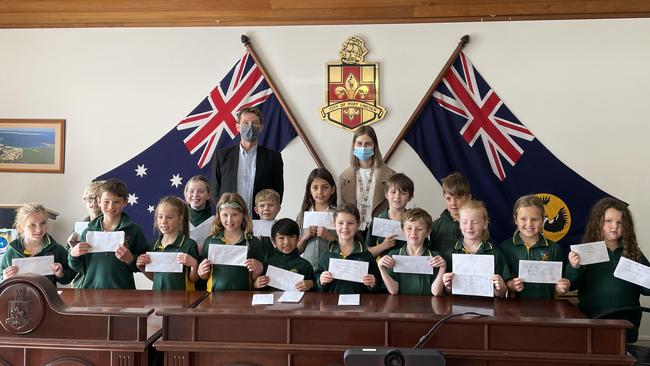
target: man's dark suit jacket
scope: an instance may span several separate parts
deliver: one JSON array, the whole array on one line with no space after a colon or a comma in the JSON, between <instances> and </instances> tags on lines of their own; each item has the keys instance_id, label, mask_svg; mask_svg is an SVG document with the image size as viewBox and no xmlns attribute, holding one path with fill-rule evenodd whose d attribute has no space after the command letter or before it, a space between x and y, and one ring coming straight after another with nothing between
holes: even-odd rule
<instances>
[{"instance_id":1,"label":"man's dark suit jacket","mask_svg":"<svg viewBox=\"0 0 650 366\"><path fill-rule=\"evenodd\" d=\"M267 188L275 190L282 198L284 189L283 172L283 161L280 153L258 145L257 150L256 165L256 169L253 192L253 198L260 191ZM239 153L240 144L216 151L215 168L216 175L214 191L215 191L216 203L223 192L237 192L237 180ZM251 213L253 217L257 217L255 213Z\"/></svg>"}]
</instances>

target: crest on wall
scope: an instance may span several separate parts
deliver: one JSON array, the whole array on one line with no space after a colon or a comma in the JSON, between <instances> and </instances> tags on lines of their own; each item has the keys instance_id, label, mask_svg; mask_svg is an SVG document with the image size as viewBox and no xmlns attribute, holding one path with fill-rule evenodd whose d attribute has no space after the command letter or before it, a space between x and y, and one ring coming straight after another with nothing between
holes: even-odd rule
<instances>
[{"instance_id":1,"label":"crest on wall","mask_svg":"<svg viewBox=\"0 0 650 366\"><path fill-rule=\"evenodd\" d=\"M328 63L326 67L327 85L325 96L326 104L321 110L321 118L342 127L353 130L363 125L367 125L379 121L385 117L386 109L379 104L379 82L378 63L364 62L364 58L368 51L362 38L351 36L344 42L339 52L339 63Z\"/></svg>"}]
</instances>

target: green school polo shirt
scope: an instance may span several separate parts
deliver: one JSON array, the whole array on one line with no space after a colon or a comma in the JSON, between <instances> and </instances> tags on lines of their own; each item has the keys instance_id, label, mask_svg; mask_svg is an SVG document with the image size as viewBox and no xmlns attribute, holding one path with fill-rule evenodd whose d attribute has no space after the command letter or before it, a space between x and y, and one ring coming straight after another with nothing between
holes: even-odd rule
<instances>
[{"instance_id":1,"label":"green school polo shirt","mask_svg":"<svg viewBox=\"0 0 650 366\"><path fill-rule=\"evenodd\" d=\"M372 235L372 231L374 220L369 224L367 231L365 242L366 247L373 247L379 244L384 242L386 238ZM392 250L401 248L405 246L407 242L400 240L395 240L395 246L391 248L380 253L378 256L379 257L383 256L387 254ZM388 210L387 210L380 213L377 217L384 219L389 219Z\"/></svg>"},{"instance_id":2,"label":"green school polo shirt","mask_svg":"<svg viewBox=\"0 0 650 366\"><path fill-rule=\"evenodd\" d=\"M341 253L338 241L332 241L329 245L328 250L321 254L315 273L318 289L322 292L329 292L343 294L354 294L380 291L381 285L381 276L375 260L371 253L367 249L364 244L359 241L355 242L353 251L345 258ZM335 279L331 282L324 285L320 283L320 276L324 271L328 271L329 267L329 262L331 258L364 261L369 263L369 274L373 274L376 280L376 284L374 288L370 288L362 283Z\"/></svg>"},{"instance_id":3,"label":"green school polo shirt","mask_svg":"<svg viewBox=\"0 0 650 366\"><path fill-rule=\"evenodd\" d=\"M613 274L623 253L622 242L614 251L608 249L609 261L605 262L580 266L577 270L567 263L565 275L571 282L571 290L578 290L579 307L588 317L594 317L606 311L623 307L640 305L639 299L640 295L650 295L650 289L616 278ZM636 327L627 331L627 342L633 342L637 340L641 316L640 311L630 311L620 315L620 318L627 319ZM650 265L643 253L637 262L646 266Z\"/></svg>"},{"instance_id":4,"label":"green school polo shirt","mask_svg":"<svg viewBox=\"0 0 650 366\"><path fill-rule=\"evenodd\" d=\"M554 261L563 262L563 257L562 250L558 244L540 235L539 240L530 248L526 246L519 235L519 231L515 231L512 237L504 241L499 247L507 261L514 278L519 276L519 260L550 261ZM555 296L555 284L530 283L525 282L523 292L515 292L515 298L542 298L553 299Z\"/></svg>"},{"instance_id":5,"label":"green school polo shirt","mask_svg":"<svg viewBox=\"0 0 650 366\"><path fill-rule=\"evenodd\" d=\"M305 281L315 281L314 271L312 265L306 260L300 256L300 251L296 249L290 253L286 254L274 248L271 258L264 264L264 273L265 275L269 265L270 265L289 271L303 275ZM273 290L274 288L267 286L261 290Z\"/></svg>"},{"instance_id":6,"label":"green school polo shirt","mask_svg":"<svg viewBox=\"0 0 650 366\"><path fill-rule=\"evenodd\" d=\"M424 274L402 273L395 273L392 268L387 268L389 276L399 284L399 294L418 295L432 295L431 291L431 287L438 273L439 268L433 268L433 275ZM392 250L387 254L388 256L399 255L410 255L406 246L401 248ZM425 248L421 256L434 257L439 254L430 250L430 249Z\"/></svg>"},{"instance_id":7,"label":"green school polo shirt","mask_svg":"<svg viewBox=\"0 0 650 366\"><path fill-rule=\"evenodd\" d=\"M189 204L188 206L189 218L189 222L195 227L199 225L212 216L212 209L210 203L210 201L206 201L206 205L204 209L200 210L194 210Z\"/></svg>"},{"instance_id":8,"label":"green school polo shirt","mask_svg":"<svg viewBox=\"0 0 650 366\"><path fill-rule=\"evenodd\" d=\"M249 271L246 267L242 266L218 265L213 263L211 274L208 280L207 288L209 292L222 291L247 291L252 288L252 284ZM262 247L260 241L251 235L243 235L237 243L231 244L226 243L223 239L223 232L220 232L215 235L208 237L203 248L202 258L208 258L210 244L221 244L247 246L247 258L257 260L264 263Z\"/></svg>"},{"instance_id":9,"label":"green school polo shirt","mask_svg":"<svg viewBox=\"0 0 650 366\"><path fill-rule=\"evenodd\" d=\"M432 230L429 238L430 244L430 249L441 254L447 263L450 263L451 257L447 257L452 251L456 242L462 238L462 233L461 233L458 221L453 220L449 211L446 209L439 215L441 216L432 223Z\"/></svg>"},{"instance_id":10,"label":"green school polo shirt","mask_svg":"<svg viewBox=\"0 0 650 366\"><path fill-rule=\"evenodd\" d=\"M479 255L494 255L494 266L495 274L499 274L505 282L512 278L511 272L506 260L502 252L488 240L480 242L478 249L474 254ZM453 272L453 267L452 254L468 254L464 248L462 240L458 240L454 246L452 252L448 254L450 259L447 263L447 272Z\"/></svg>"},{"instance_id":11,"label":"green school polo shirt","mask_svg":"<svg viewBox=\"0 0 650 366\"><path fill-rule=\"evenodd\" d=\"M43 245L41 251L32 257L50 256L54 256L54 263L60 263L63 268L63 277L59 278L54 275L49 275L45 276L55 287L57 282L63 284L69 284L76 275L76 272L69 267L68 260L68 254L66 249L55 241L48 233L43 239ZM2 271L6 268L12 265L12 259L17 258L24 258L33 256L24 248L24 238L19 238L12 241L6 251L2 256L2 260L0 264L0 281L4 280Z\"/></svg>"},{"instance_id":12,"label":"green school polo shirt","mask_svg":"<svg viewBox=\"0 0 650 366\"><path fill-rule=\"evenodd\" d=\"M120 221L115 231L125 231L125 241L124 245L130 250L134 258L132 262L127 264L119 260L113 252L89 253L77 257L73 257L68 253L68 261L71 268L83 275L80 288L135 289L135 285L133 273L139 271L136 265L136 260L138 256L146 252L148 245L145 237L139 226L130 220L126 214L122 212ZM88 227L81 236L81 242L86 241L86 235L88 231L104 231L102 225L103 215L100 215L89 223Z\"/></svg>"},{"instance_id":13,"label":"green school polo shirt","mask_svg":"<svg viewBox=\"0 0 650 366\"><path fill-rule=\"evenodd\" d=\"M183 273L159 272L153 272L153 290L180 290L195 291L194 283L189 278L191 267L187 266L183 266ZM184 253L188 254L199 261L198 247L194 240L180 233L172 244L163 247L160 241L161 238L157 239L151 246L151 251L155 252L176 253Z\"/></svg>"}]
</instances>

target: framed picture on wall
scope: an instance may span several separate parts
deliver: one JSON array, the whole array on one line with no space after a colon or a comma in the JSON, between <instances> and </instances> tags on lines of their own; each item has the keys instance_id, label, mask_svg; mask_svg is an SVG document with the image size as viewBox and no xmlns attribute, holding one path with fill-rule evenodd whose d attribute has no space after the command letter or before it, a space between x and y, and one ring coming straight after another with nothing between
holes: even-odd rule
<instances>
[{"instance_id":1,"label":"framed picture on wall","mask_svg":"<svg viewBox=\"0 0 650 366\"><path fill-rule=\"evenodd\" d=\"M59 119L0 119L0 172L26 172L49 173L64 173L65 134L65 120Z\"/></svg>"}]
</instances>

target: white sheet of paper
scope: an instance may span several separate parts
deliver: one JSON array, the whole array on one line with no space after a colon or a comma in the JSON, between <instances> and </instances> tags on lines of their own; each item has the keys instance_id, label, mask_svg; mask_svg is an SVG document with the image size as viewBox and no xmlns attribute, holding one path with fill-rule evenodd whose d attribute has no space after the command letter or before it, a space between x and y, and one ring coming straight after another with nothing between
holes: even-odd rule
<instances>
[{"instance_id":1,"label":"white sheet of paper","mask_svg":"<svg viewBox=\"0 0 650 366\"><path fill-rule=\"evenodd\" d=\"M608 251L606 245L604 241L596 242L582 244L570 245L571 251L575 252L579 255L580 259L580 265L586 265L598 263L605 262L609 261Z\"/></svg>"},{"instance_id":2,"label":"white sheet of paper","mask_svg":"<svg viewBox=\"0 0 650 366\"><path fill-rule=\"evenodd\" d=\"M623 280L642 286L646 288L650 288L650 267L646 266L634 261L624 257L621 257L617 266L614 272L614 276Z\"/></svg>"},{"instance_id":3,"label":"white sheet of paper","mask_svg":"<svg viewBox=\"0 0 650 366\"><path fill-rule=\"evenodd\" d=\"M107 232L101 231L88 231L86 234L86 241L91 245L87 253L106 252L115 252L119 246L124 243L125 235L124 231Z\"/></svg>"},{"instance_id":4,"label":"white sheet of paper","mask_svg":"<svg viewBox=\"0 0 650 366\"><path fill-rule=\"evenodd\" d=\"M145 272L166 272L179 273L183 272L183 265L177 261L178 255L180 253L172 252L149 252L145 253L150 257L152 263L148 263L145 267Z\"/></svg>"},{"instance_id":5,"label":"white sheet of paper","mask_svg":"<svg viewBox=\"0 0 650 366\"><path fill-rule=\"evenodd\" d=\"M37 257L16 258L12 259L12 266L16 266L19 268L18 273L21 274L28 273L32 273L42 275L52 275L54 274L50 266L54 263L54 256L35 256Z\"/></svg>"},{"instance_id":6,"label":"white sheet of paper","mask_svg":"<svg viewBox=\"0 0 650 366\"><path fill-rule=\"evenodd\" d=\"M247 246L239 245L232 245L210 244L209 249L208 258L212 265L217 264L239 266L244 266L244 262L247 258Z\"/></svg>"},{"instance_id":7,"label":"white sheet of paper","mask_svg":"<svg viewBox=\"0 0 650 366\"><path fill-rule=\"evenodd\" d=\"M285 291L278 300L278 302L295 303L299 303L304 295L304 292L296 291Z\"/></svg>"},{"instance_id":8,"label":"white sheet of paper","mask_svg":"<svg viewBox=\"0 0 650 366\"><path fill-rule=\"evenodd\" d=\"M297 291L295 286L297 282L304 280L304 275L285 270L271 265L269 265L265 275L269 277L269 281L268 285L277 289L288 291Z\"/></svg>"},{"instance_id":9,"label":"white sheet of paper","mask_svg":"<svg viewBox=\"0 0 650 366\"><path fill-rule=\"evenodd\" d=\"M334 258L329 260L329 267L328 271L332 273L333 278L336 279L345 280L355 282L362 282L361 278L368 273L369 263L362 261L339 259Z\"/></svg>"},{"instance_id":10,"label":"white sheet of paper","mask_svg":"<svg viewBox=\"0 0 650 366\"><path fill-rule=\"evenodd\" d=\"M392 220L375 217L372 223L372 235L380 237L387 237L391 235L396 235L396 239L398 240L407 241L403 231L401 227L401 222L396 220Z\"/></svg>"},{"instance_id":11,"label":"white sheet of paper","mask_svg":"<svg viewBox=\"0 0 650 366\"><path fill-rule=\"evenodd\" d=\"M493 282L492 277L494 273L494 255L459 254L452 254L452 260L454 276L452 282L452 294L493 297Z\"/></svg>"},{"instance_id":12,"label":"white sheet of paper","mask_svg":"<svg viewBox=\"0 0 650 366\"><path fill-rule=\"evenodd\" d=\"M303 228L308 228L311 226L322 226L328 229L335 229L334 225L333 214L332 212L323 212L309 211L305 211L303 217Z\"/></svg>"},{"instance_id":13,"label":"white sheet of paper","mask_svg":"<svg viewBox=\"0 0 650 366\"><path fill-rule=\"evenodd\" d=\"M252 300L252 305L273 305L274 303L274 296L271 292L271 294L254 294Z\"/></svg>"},{"instance_id":14,"label":"white sheet of paper","mask_svg":"<svg viewBox=\"0 0 650 366\"><path fill-rule=\"evenodd\" d=\"M253 220L253 232L254 236L258 237L262 236L266 237L270 237L271 235L271 229L276 220Z\"/></svg>"},{"instance_id":15,"label":"white sheet of paper","mask_svg":"<svg viewBox=\"0 0 650 366\"><path fill-rule=\"evenodd\" d=\"M211 230L211 226L214 219L214 215L195 227L190 224L190 238L196 241L198 245L202 246L208 236L210 236Z\"/></svg>"},{"instance_id":16,"label":"white sheet of paper","mask_svg":"<svg viewBox=\"0 0 650 366\"><path fill-rule=\"evenodd\" d=\"M83 231L87 229L89 222L85 221L83 222L75 222L74 231L76 233L80 236L82 235Z\"/></svg>"},{"instance_id":17,"label":"white sheet of paper","mask_svg":"<svg viewBox=\"0 0 650 366\"><path fill-rule=\"evenodd\" d=\"M339 295L338 304L340 306L351 306L360 305L360 294L341 294Z\"/></svg>"},{"instance_id":18,"label":"white sheet of paper","mask_svg":"<svg viewBox=\"0 0 650 366\"><path fill-rule=\"evenodd\" d=\"M407 273L422 274L426 274L433 275L433 268L429 266L429 256L414 256L396 255L391 256L395 261L395 266L392 270L396 273Z\"/></svg>"},{"instance_id":19,"label":"white sheet of paper","mask_svg":"<svg viewBox=\"0 0 650 366\"><path fill-rule=\"evenodd\" d=\"M517 276L525 281L523 282L536 283L556 284L558 280L562 278L562 271L563 263L558 261L545 261L523 260L519 260L519 276Z\"/></svg>"}]
</instances>

